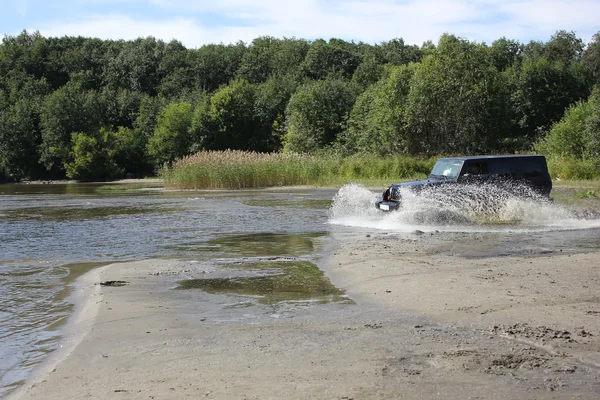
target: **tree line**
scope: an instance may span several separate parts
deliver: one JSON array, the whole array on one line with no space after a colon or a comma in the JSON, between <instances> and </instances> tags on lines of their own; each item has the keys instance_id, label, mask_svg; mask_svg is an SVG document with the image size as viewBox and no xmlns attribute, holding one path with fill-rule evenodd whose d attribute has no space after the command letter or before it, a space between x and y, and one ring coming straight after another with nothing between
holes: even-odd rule
<instances>
[{"instance_id":1,"label":"tree line","mask_svg":"<svg viewBox=\"0 0 600 400\"><path fill-rule=\"evenodd\" d=\"M0 180L47 179L71 178L84 180L148 176L177 159L202 150L246 150L260 152L288 151L315 154L332 151L344 155L368 153L384 156L397 154L410 155L464 154L530 151L534 146L545 151L566 152L575 157L600 157L600 149L574 150L569 135L579 125L562 121L566 111L572 120L580 107L589 115L584 142L600 143L600 113L594 87L600 85L600 31L587 45L572 32L558 31L546 42L534 41L527 43L501 38L488 45L445 34L436 43L429 41L420 46L406 44L401 38L373 45L335 39L310 41L292 38L259 37L248 44L211 44L190 50L177 41L165 42L149 37L127 42L78 37L48 38L24 31L17 36L5 36L0 46ZM560 139L572 146L560 146Z\"/></svg>"}]
</instances>

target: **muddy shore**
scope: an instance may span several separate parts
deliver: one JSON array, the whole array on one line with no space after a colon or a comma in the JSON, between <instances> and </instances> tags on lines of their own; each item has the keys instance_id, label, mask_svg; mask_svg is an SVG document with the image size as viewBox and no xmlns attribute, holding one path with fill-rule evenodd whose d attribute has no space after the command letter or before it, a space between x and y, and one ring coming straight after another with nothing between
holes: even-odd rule
<instances>
[{"instance_id":1,"label":"muddy shore","mask_svg":"<svg viewBox=\"0 0 600 400\"><path fill-rule=\"evenodd\" d=\"M322 267L336 287L344 289L354 303L287 313L257 313L231 307L231 314L223 313L232 300L198 291L172 290L181 279L202 278L205 271L186 261L148 260L114 265L95 270L78 280L76 291L82 299L62 349L21 390L13 394L13 398L99 398L316 399L450 399L597 399L600 395L600 253L562 250L517 252L491 257L480 256L466 243L483 235L441 237L434 232L417 232L410 235L365 234L336 238L339 246ZM127 281L125 286L99 286L105 281Z\"/></svg>"}]
</instances>

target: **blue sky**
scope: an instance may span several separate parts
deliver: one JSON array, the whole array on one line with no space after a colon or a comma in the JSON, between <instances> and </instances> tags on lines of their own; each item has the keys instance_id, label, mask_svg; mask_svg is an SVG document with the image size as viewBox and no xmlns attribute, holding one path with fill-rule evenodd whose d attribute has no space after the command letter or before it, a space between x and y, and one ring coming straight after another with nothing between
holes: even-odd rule
<instances>
[{"instance_id":1,"label":"blue sky","mask_svg":"<svg viewBox=\"0 0 600 400\"><path fill-rule=\"evenodd\" d=\"M532 40L547 41L558 29L573 31L587 43L600 29L600 0L370 0L197 0L81 0L77 1L57 0L0 0L0 35L16 35L23 30L38 31L45 36L81 36L108 39L129 39L151 36L168 41L175 38L188 47L197 47L209 43L232 43L241 40L247 43L259 36L292 37L308 39L331 38L377 43L395 38L403 38L407 43L420 45L427 40L437 41L441 34L447 32L470 40L489 43L503 36L525 42Z\"/></svg>"}]
</instances>

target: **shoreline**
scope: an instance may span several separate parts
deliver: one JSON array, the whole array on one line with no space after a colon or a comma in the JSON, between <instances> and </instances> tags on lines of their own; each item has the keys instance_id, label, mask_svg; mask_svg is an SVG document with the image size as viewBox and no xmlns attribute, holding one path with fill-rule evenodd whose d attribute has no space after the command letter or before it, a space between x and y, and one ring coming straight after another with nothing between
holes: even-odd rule
<instances>
[{"instance_id":1,"label":"shoreline","mask_svg":"<svg viewBox=\"0 0 600 400\"><path fill-rule=\"evenodd\" d=\"M20 398L28 388L33 387L53 371L58 365L69 357L69 356L87 335L92 328L98 312L99 306L97 299L101 294L100 287L97 283L101 272L116 264L103 265L89 271L78 277L74 282L69 285L72 291L67 297L67 301L71 302L74 307L73 311L69 317L65 326L62 330L62 336L58 343L60 347L48 355L47 359L33 369L22 385L8 395L7 399Z\"/></svg>"},{"instance_id":2,"label":"shoreline","mask_svg":"<svg viewBox=\"0 0 600 400\"><path fill-rule=\"evenodd\" d=\"M600 258L597 252L498 257L469 258L467 250L450 241L439 250L440 239L432 235L391 236L377 233L366 237L339 238L323 269L335 285L347 291L356 304L289 314L274 314L225 308L232 300L196 291L171 290L179 279L202 277L204 273L187 260L148 260L108 265L91 271L78 279L79 294L88 300L73 318L71 349L64 350L8 398L104 398L120 394L132 398L298 398L477 398L596 398L600 390L600 305L594 296L600 284L600 272L594 268ZM102 287L97 283L108 280L125 280L131 284L121 287Z\"/></svg>"}]
</instances>

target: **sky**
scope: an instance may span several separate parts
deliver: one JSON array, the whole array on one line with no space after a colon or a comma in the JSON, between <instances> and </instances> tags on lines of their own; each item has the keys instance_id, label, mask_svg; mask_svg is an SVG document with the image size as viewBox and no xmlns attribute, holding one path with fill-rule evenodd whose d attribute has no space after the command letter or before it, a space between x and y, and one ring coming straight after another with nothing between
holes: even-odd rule
<instances>
[{"instance_id":1,"label":"sky","mask_svg":"<svg viewBox=\"0 0 600 400\"><path fill-rule=\"evenodd\" d=\"M436 43L443 33L448 33L473 41L490 43L499 38L504 37L526 43L532 40L547 42L557 30L573 31L588 44L594 34L600 32L600 0L341 0L77 0L0 0L0 35L16 35L25 30L31 32L38 31L44 36L78 36L128 40L150 36L167 41L177 39L190 49L210 43L235 43L241 41L248 43L260 36L299 38L308 40L338 38L351 41L375 44L402 37L406 43L420 45L429 40Z\"/></svg>"}]
</instances>

